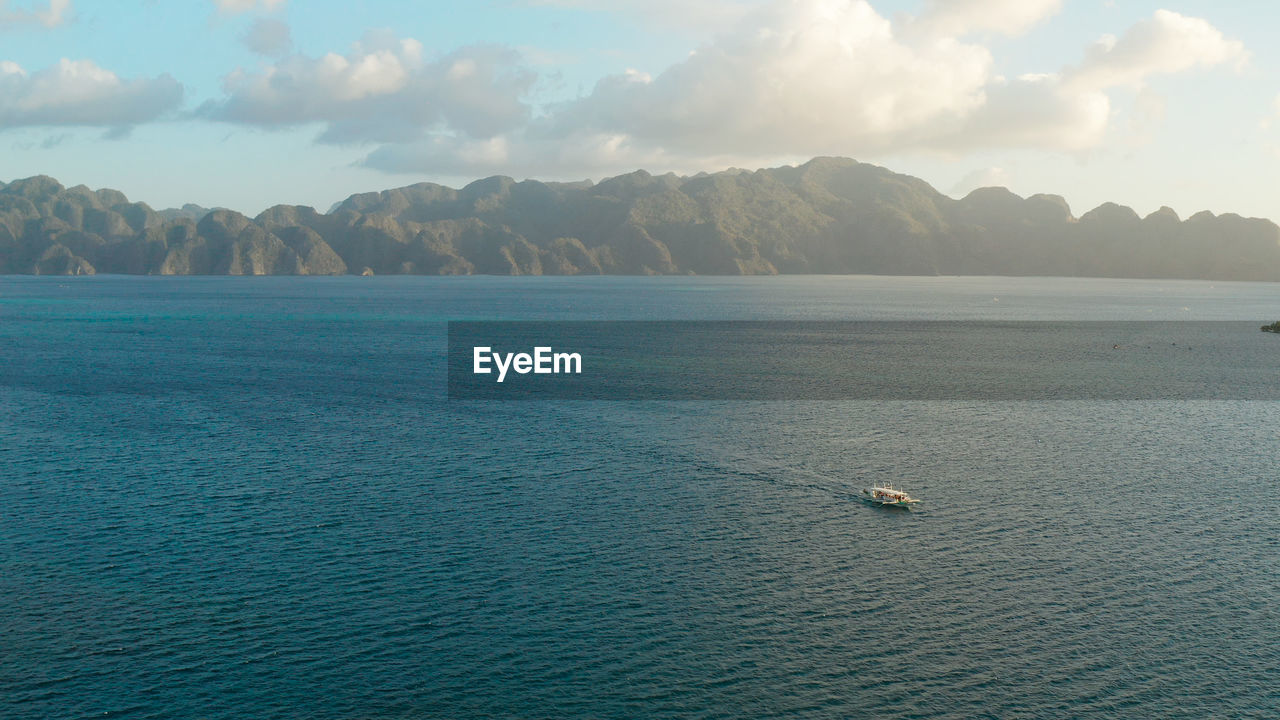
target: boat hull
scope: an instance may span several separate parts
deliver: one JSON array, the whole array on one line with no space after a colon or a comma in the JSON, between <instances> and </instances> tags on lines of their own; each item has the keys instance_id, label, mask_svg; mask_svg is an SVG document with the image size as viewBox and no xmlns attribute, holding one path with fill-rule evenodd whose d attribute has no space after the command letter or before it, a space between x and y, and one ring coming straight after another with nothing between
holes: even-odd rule
<instances>
[{"instance_id":1,"label":"boat hull","mask_svg":"<svg viewBox=\"0 0 1280 720\"><path fill-rule=\"evenodd\" d=\"M911 509L913 503L901 502L891 502L876 500L869 498L864 498L870 503L877 506L884 507L907 509Z\"/></svg>"}]
</instances>

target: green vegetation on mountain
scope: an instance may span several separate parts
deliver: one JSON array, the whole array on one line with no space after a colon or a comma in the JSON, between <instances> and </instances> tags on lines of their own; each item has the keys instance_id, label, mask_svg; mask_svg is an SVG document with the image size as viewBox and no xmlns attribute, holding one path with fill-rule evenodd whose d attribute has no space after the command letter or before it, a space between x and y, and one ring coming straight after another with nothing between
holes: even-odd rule
<instances>
[{"instance_id":1,"label":"green vegetation on mountain","mask_svg":"<svg viewBox=\"0 0 1280 720\"><path fill-rule=\"evenodd\" d=\"M1109 202L1076 219L1061 196L1035 195L1024 199L1002 188L982 188L957 201L941 194L922 180L846 159L820 157L800 166L680 177L638 171L599 182L559 183L492 177L455 189L429 183L352 196L325 214L304 206L277 205L251 219L233 211L194 206L158 212L115 191L63 186L44 175L0 185L0 273L72 275L98 273L151 274L747 274L810 273L1039 275L1280 281L1280 228L1268 220L1201 212L1183 221L1168 207L1141 218L1133 210Z\"/></svg>"}]
</instances>

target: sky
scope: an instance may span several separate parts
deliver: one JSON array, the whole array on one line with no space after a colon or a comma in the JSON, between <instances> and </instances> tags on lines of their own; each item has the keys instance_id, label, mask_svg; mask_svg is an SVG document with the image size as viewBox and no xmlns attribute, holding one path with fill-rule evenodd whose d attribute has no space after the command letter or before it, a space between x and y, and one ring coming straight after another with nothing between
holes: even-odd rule
<instances>
[{"instance_id":1,"label":"sky","mask_svg":"<svg viewBox=\"0 0 1280 720\"><path fill-rule=\"evenodd\" d=\"M1280 6L1259 0L1226 4L1195 0L478 0L463 2L375 0L0 0L0 182L47 173L69 186L112 187L160 209L189 203L233 208L252 215L279 202L327 208L351 194L429 181L456 186L490 175L557 180L598 179L638 169L682 173L796 164L818 155L846 156L923 178L953 198L983 186L1002 185L1023 196L1044 192L1065 196L1077 216L1107 200L1129 205L1143 215L1169 205L1184 218L1200 210L1280 219L1280 67Z\"/></svg>"}]
</instances>

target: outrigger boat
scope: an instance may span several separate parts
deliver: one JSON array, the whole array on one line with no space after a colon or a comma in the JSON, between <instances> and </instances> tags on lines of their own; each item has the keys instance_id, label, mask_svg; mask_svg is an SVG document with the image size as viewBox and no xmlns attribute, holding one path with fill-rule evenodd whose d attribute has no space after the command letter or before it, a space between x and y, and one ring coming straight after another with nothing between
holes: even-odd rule
<instances>
[{"instance_id":1,"label":"outrigger boat","mask_svg":"<svg viewBox=\"0 0 1280 720\"><path fill-rule=\"evenodd\" d=\"M922 501L911 497L904 491L892 488L889 484L878 484L862 490L864 498L871 502L885 506L908 508Z\"/></svg>"}]
</instances>

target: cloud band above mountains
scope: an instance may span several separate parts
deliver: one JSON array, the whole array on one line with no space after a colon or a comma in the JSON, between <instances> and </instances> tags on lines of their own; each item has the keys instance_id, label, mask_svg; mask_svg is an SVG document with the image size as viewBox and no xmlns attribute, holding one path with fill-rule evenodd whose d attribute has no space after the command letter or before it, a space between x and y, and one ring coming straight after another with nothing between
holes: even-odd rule
<instances>
[{"instance_id":1,"label":"cloud band above mountains","mask_svg":"<svg viewBox=\"0 0 1280 720\"><path fill-rule=\"evenodd\" d=\"M1076 152L1102 144L1114 113L1110 89L1141 87L1149 78L1199 67L1246 64L1246 50L1205 21L1162 10L1132 27L1120 39L1106 38L1086 51L1081 62L1052 73L999 76L989 49L964 37L975 32L1020 33L1057 11L1059 1L976 0L928 4L923 15L891 21L863 0L805 0L764 6L742 20L738 26L657 75L635 72L603 78L587 96L551 108L512 133L459 132L444 126L420 142L377 148L365 164L391 171L588 171L635 165L682 168L729 163L748 164L784 156L835 153L864 156L914 150L953 152L994 148L1029 148Z\"/></svg>"},{"instance_id":2,"label":"cloud band above mountains","mask_svg":"<svg viewBox=\"0 0 1280 720\"><path fill-rule=\"evenodd\" d=\"M431 57L417 41L383 32L368 34L345 54L290 54L289 27L277 19L259 19L244 38L248 47L271 61L224 76L221 97L200 104L194 118L268 129L317 126L321 143L372 146L362 164L386 171L464 174L495 172L552 175L590 174L637 166L679 170L718 165L764 163L780 158L830 154L876 156L907 151L965 152L976 149L1029 148L1079 153L1102 145L1112 124L1114 91L1144 88L1150 78L1200 67L1242 67L1249 61L1246 49L1204 20L1161 9L1116 37L1108 36L1082 51L1079 61L1055 70L1005 77L983 37L1024 33L1059 12L1063 0L927 0L915 16L885 17L866 0L778 0L738 7L726 29L683 59L655 73L635 71L604 77L586 94L566 102L540 104L534 94L540 75L518 50L501 46L469 46ZM179 107L183 88L169 76L125 81L88 61L67 61L31 74L11 63L0 66L0 127L39 125L127 126L154 120ZM283 6L283 0L214 0L221 12L231 14Z\"/></svg>"}]
</instances>

